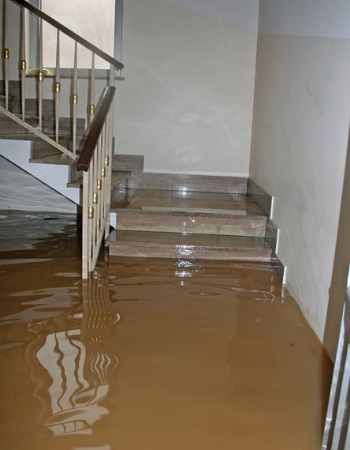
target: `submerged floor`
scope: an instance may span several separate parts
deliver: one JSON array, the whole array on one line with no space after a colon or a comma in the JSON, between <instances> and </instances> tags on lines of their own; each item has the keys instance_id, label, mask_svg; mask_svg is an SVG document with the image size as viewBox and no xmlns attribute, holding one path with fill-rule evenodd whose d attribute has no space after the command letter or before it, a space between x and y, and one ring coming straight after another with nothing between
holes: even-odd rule
<instances>
[{"instance_id":1,"label":"submerged floor","mask_svg":"<svg viewBox=\"0 0 350 450\"><path fill-rule=\"evenodd\" d=\"M0 314L0 364L1 402L0 449L121 450L147 449L154 450L282 450L320 450L332 365L315 335L307 324L294 300L282 288L277 275L264 265L132 259L101 259L90 283L81 282L80 273L80 255L74 216L65 215L0 212L0 273L1 291Z\"/></svg>"}]
</instances>

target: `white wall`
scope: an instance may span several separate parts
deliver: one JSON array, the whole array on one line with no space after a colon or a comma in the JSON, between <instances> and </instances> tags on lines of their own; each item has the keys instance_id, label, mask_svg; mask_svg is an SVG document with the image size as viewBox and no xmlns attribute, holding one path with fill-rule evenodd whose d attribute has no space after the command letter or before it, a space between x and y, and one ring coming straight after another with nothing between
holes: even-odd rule
<instances>
[{"instance_id":1,"label":"white wall","mask_svg":"<svg viewBox=\"0 0 350 450\"><path fill-rule=\"evenodd\" d=\"M327 0L317 1L261 0L255 92L250 174L255 181L275 197L274 210L274 220L281 230L278 255L287 268L287 284L296 296L305 315L321 340L324 334L338 225L349 129L350 105L350 38L344 37L350 28L350 10L348 2ZM334 37L339 30L340 37Z\"/></svg>"},{"instance_id":2,"label":"white wall","mask_svg":"<svg viewBox=\"0 0 350 450\"><path fill-rule=\"evenodd\" d=\"M123 57L125 82L118 84L116 113L115 117L117 144L117 151L121 153L145 155L145 171L248 176L256 50L256 31L250 29L252 20L242 6L242 1L219 2L221 14L226 10L230 18L234 12L247 24L246 28L212 16L217 4L214 0L202 3L200 13L194 8L199 2L191 2L192 9L165 0L124 0L124 14ZM250 10L254 12L255 28L257 23L258 1L249 1Z\"/></svg>"},{"instance_id":3,"label":"white wall","mask_svg":"<svg viewBox=\"0 0 350 450\"><path fill-rule=\"evenodd\" d=\"M49 211L71 213L77 213L77 205L64 197L17 166L0 156L0 210L42 211Z\"/></svg>"}]
</instances>

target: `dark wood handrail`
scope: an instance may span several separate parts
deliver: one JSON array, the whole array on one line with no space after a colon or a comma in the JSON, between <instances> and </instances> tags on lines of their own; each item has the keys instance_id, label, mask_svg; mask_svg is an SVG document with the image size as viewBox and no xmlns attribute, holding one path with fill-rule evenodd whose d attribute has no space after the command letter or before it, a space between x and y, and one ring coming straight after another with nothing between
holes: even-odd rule
<instances>
[{"instance_id":1,"label":"dark wood handrail","mask_svg":"<svg viewBox=\"0 0 350 450\"><path fill-rule=\"evenodd\" d=\"M88 171L93 155L97 142L101 134L103 126L104 125L115 94L116 88L110 86L105 88L102 97L101 103L93 121L88 135L85 141L82 151L81 155L77 163L77 171Z\"/></svg>"},{"instance_id":2,"label":"dark wood handrail","mask_svg":"<svg viewBox=\"0 0 350 450\"><path fill-rule=\"evenodd\" d=\"M111 64L117 69L120 70L124 68L123 64L112 57L80 36L63 25L51 17L29 3L24 0L11 0L12 2L17 4L20 6L25 8L37 16L41 18L50 24L54 27L68 36L103 59L107 61Z\"/></svg>"}]
</instances>

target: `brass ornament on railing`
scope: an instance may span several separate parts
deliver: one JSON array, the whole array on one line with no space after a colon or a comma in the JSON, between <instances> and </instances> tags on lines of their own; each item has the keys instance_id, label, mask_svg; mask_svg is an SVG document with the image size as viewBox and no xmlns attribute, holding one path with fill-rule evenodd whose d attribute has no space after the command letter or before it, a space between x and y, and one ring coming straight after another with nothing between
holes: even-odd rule
<instances>
[{"instance_id":1,"label":"brass ornament on railing","mask_svg":"<svg viewBox=\"0 0 350 450\"><path fill-rule=\"evenodd\" d=\"M20 62L21 66L21 69L22 71L26 71L26 62L25 60L21 60L21 64Z\"/></svg>"},{"instance_id":2,"label":"brass ornament on railing","mask_svg":"<svg viewBox=\"0 0 350 450\"><path fill-rule=\"evenodd\" d=\"M93 219L94 215L94 209L93 207L89 207L89 211L88 215L89 219Z\"/></svg>"},{"instance_id":3,"label":"brass ornament on railing","mask_svg":"<svg viewBox=\"0 0 350 450\"><path fill-rule=\"evenodd\" d=\"M5 59L9 59L10 57L10 52L8 48L4 48L3 53L3 58Z\"/></svg>"},{"instance_id":4,"label":"brass ornament on railing","mask_svg":"<svg viewBox=\"0 0 350 450\"><path fill-rule=\"evenodd\" d=\"M109 157L107 154L105 157L105 165L108 166L109 164Z\"/></svg>"},{"instance_id":5,"label":"brass ornament on railing","mask_svg":"<svg viewBox=\"0 0 350 450\"><path fill-rule=\"evenodd\" d=\"M102 183L101 179L98 179L97 182L97 190L101 190L102 188Z\"/></svg>"},{"instance_id":6,"label":"brass ornament on railing","mask_svg":"<svg viewBox=\"0 0 350 450\"><path fill-rule=\"evenodd\" d=\"M106 175L106 169L107 168L103 167L101 169L101 176L103 179Z\"/></svg>"},{"instance_id":7,"label":"brass ornament on railing","mask_svg":"<svg viewBox=\"0 0 350 450\"><path fill-rule=\"evenodd\" d=\"M95 105L94 104L90 104L90 115L94 115L95 113Z\"/></svg>"},{"instance_id":8,"label":"brass ornament on railing","mask_svg":"<svg viewBox=\"0 0 350 450\"><path fill-rule=\"evenodd\" d=\"M56 93L60 93L61 89L61 85L60 82L56 82L55 85L55 91Z\"/></svg>"},{"instance_id":9,"label":"brass ornament on railing","mask_svg":"<svg viewBox=\"0 0 350 450\"><path fill-rule=\"evenodd\" d=\"M97 193L93 193L93 204L97 204L98 202L98 194Z\"/></svg>"},{"instance_id":10,"label":"brass ornament on railing","mask_svg":"<svg viewBox=\"0 0 350 450\"><path fill-rule=\"evenodd\" d=\"M78 94L72 94L72 102L73 104L77 104L78 102Z\"/></svg>"},{"instance_id":11,"label":"brass ornament on railing","mask_svg":"<svg viewBox=\"0 0 350 450\"><path fill-rule=\"evenodd\" d=\"M38 73L38 81L41 82L43 81L44 77L43 78L43 73L44 72L40 71Z\"/></svg>"}]
</instances>

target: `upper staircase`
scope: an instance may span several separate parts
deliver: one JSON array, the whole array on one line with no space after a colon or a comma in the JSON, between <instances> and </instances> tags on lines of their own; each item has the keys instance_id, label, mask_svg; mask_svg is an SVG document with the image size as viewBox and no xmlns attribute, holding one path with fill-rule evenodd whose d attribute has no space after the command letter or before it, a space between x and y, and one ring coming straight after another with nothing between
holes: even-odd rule
<instances>
[{"instance_id":1,"label":"upper staircase","mask_svg":"<svg viewBox=\"0 0 350 450\"><path fill-rule=\"evenodd\" d=\"M32 141L30 161L36 163L42 163L69 167L68 186L82 186L81 200L83 230L82 255L83 277L87 278L89 273L94 269L103 238L109 235L111 186L116 177L112 177L113 135L113 106L115 91L115 79L119 78L123 64L101 50L54 19L24 0L2 0L2 57L1 61L3 78L0 88L0 139L19 139ZM56 66L50 69L44 68L43 53L43 25L45 21L56 32ZM61 68L62 36L71 40L74 50L74 63L72 69ZM80 48L91 52L91 67L81 78L78 64ZM96 57L102 58L109 66L104 79L105 86L96 83L95 62ZM27 54L29 49L35 48L36 60L34 69L28 64L34 60ZM27 26L32 16L37 26L32 36L29 32ZM7 154L11 161L11 150ZM83 175L78 174L82 170Z\"/></svg>"}]
</instances>

